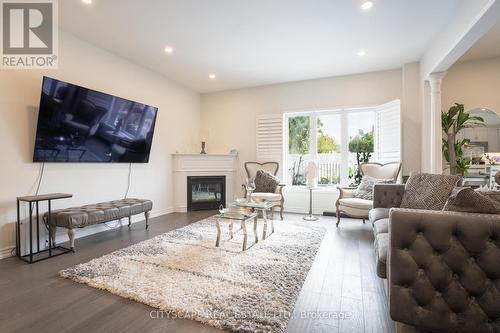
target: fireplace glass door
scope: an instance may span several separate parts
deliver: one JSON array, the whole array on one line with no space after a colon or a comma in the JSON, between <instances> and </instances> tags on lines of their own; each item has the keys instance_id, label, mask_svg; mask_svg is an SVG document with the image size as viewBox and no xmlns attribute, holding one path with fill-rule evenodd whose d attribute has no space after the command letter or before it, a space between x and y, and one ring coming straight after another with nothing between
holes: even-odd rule
<instances>
[{"instance_id":1,"label":"fireplace glass door","mask_svg":"<svg viewBox=\"0 0 500 333\"><path fill-rule=\"evenodd\" d=\"M187 179L187 193L188 211L199 210L209 210L218 209L221 204L225 207L225 176L189 176Z\"/></svg>"}]
</instances>

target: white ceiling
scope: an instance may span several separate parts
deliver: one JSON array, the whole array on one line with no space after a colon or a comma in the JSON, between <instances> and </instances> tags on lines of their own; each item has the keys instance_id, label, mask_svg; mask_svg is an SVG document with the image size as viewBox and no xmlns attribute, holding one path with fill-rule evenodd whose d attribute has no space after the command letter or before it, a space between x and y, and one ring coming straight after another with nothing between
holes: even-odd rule
<instances>
[{"instance_id":1,"label":"white ceiling","mask_svg":"<svg viewBox=\"0 0 500 333\"><path fill-rule=\"evenodd\" d=\"M500 22L499 22L475 44L460 58L459 62L465 61L485 59L496 57L500 56Z\"/></svg>"},{"instance_id":2,"label":"white ceiling","mask_svg":"<svg viewBox=\"0 0 500 333\"><path fill-rule=\"evenodd\" d=\"M208 92L268 84L397 68L406 63L418 61L464 0L375 0L375 6L367 12L360 10L360 0L109 0L93 0L92 5L86 5L79 0L59 0L60 24L62 29L96 45L160 73L199 92ZM163 50L167 44L174 48L173 54L167 56ZM366 51L366 57L358 57L357 52L362 49ZM211 81L208 77L209 73L216 73L217 79Z\"/></svg>"}]
</instances>

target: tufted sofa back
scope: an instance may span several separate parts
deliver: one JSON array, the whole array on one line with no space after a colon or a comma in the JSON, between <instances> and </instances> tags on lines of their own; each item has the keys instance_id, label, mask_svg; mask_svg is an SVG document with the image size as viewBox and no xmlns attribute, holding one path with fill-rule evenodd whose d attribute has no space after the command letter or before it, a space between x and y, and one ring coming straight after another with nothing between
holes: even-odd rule
<instances>
[{"instance_id":1,"label":"tufted sofa back","mask_svg":"<svg viewBox=\"0 0 500 333\"><path fill-rule=\"evenodd\" d=\"M396 208L391 210L389 225L389 235L388 272L390 313L393 320L433 332L500 332L500 215L414 210Z\"/></svg>"}]
</instances>

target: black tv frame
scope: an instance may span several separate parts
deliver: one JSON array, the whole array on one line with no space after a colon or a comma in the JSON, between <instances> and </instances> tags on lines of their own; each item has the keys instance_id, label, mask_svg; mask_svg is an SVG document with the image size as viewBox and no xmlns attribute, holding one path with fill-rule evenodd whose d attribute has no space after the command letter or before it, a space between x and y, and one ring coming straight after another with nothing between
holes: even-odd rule
<instances>
[{"instance_id":1,"label":"black tv frame","mask_svg":"<svg viewBox=\"0 0 500 333\"><path fill-rule=\"evenodd\" d=\"M151 155L151 151L153 144L155 127L159 109L158 107L136 101L116 95L114 95L90 88L76 84L71 82L58 79L43 75L42 82L40 90L40 96L39 109L37 115L37 124L35 132L35 138L33 146L33 154L32 163L83 163L114 164L128 164L132 163L137 164L144 164L148 163ZM36 143L37 135L39 130L40 122L40 106L42 105L43 95L43 86L46 79L54 80L66 83L74 86L78 88L86 89L101 94L119 98L125 101L133 103L138 103L146 105L155 108L156 110L152 124L153 132L151 136L151 143L149 149L148 156L146 161L139 162L121 161L76 161L56 160L52 161L38 160L36 158Z\"/></svg>"}]
</instances>

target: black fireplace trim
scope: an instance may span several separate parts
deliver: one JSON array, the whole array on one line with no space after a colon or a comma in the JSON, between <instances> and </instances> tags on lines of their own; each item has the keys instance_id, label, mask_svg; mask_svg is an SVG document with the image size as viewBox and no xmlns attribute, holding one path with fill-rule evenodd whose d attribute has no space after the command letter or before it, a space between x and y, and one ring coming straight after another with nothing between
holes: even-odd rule
<instances>
[{"instance_id":1,"label":"black fireplace trim","mask_svg":"<svg viewBox=\"0 0 500 333\"><path fill-rule=\"evenodd\" d=\"M187 176L187 211L210 210L215 210L219 208L221 204L226 208L226 176ZM222 193L220 201L192 202L191 192L192 184L195 183L200 183L205 184L222 184Z\"/></svg>"}]
</instances>

